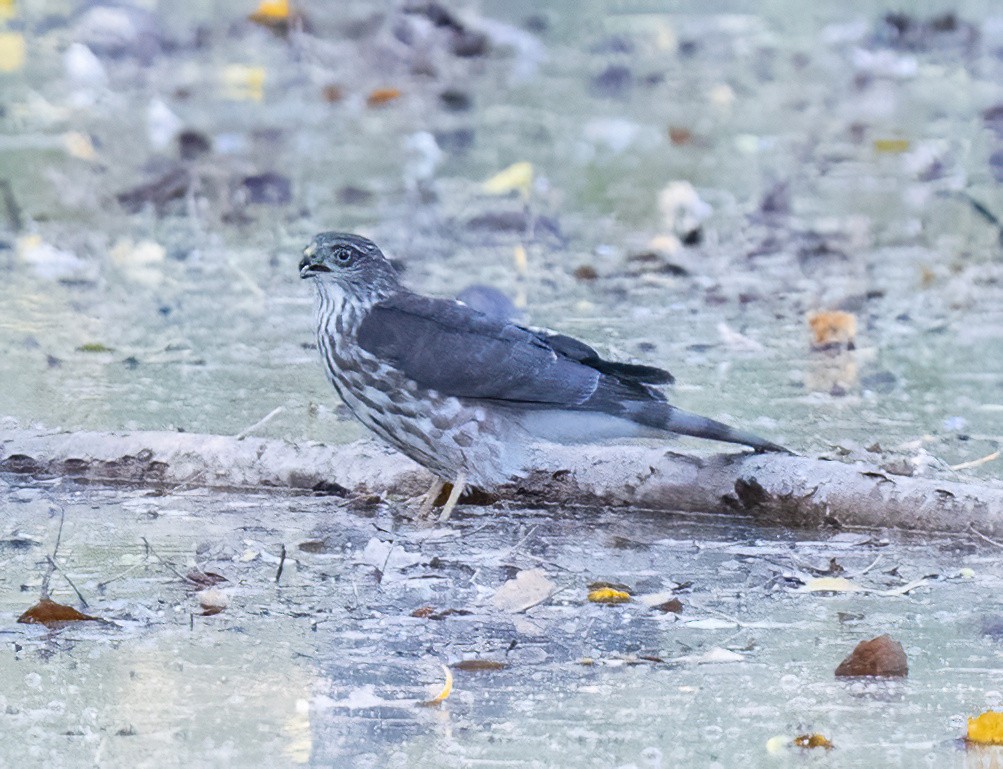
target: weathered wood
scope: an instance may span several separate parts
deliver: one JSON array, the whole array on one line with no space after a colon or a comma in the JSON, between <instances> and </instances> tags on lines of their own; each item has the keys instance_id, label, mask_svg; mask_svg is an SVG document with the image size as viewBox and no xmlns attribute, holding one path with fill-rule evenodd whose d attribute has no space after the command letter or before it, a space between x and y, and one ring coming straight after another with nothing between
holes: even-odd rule
<instances>
[{"instance_id":1,"label":"weathered wood","mask_svg":"<svg viewBox=\"0 0 1003 769\"><path fill-rule=\"evenodd\" d=\"M876 466L859 462L854 464L787 455L738 453L693 457L656 448L628 446L553 447L536 455L537 470L520 483L500 490L501 497L582 505L615 505L691 513L735 513L767 523L809 528L828 523L847 526L896 527L923 530L961 531L973 526L988 536L1003 536L1003 485L891 475ZM366 439L348 445L294 444L286 441L162 432L104 433L0 430L0 472L144 485L308 489L405 496L422 492L430 480L427 472L403 456Z\"/></svg>"}]
</instances>

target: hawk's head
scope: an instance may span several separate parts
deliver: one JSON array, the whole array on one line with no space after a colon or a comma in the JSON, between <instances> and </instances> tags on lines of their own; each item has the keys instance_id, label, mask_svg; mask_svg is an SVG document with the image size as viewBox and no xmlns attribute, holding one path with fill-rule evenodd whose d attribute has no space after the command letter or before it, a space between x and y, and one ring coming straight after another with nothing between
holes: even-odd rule
<instances>
[{"instance_id":1,"label":"hawk's head","mask_svg":"<svg viewBox=\"0 0 1003 769\"><path fill-rule=\"evenodd\" d=\"M299 266L301 278L314 278L320 288L329 283L335 283L348 293L361 296L381 293L397 286L395 271L375 243L359 235L339 232L326 232L316 235L304 251Z\"/></svg>"}]
</instances>

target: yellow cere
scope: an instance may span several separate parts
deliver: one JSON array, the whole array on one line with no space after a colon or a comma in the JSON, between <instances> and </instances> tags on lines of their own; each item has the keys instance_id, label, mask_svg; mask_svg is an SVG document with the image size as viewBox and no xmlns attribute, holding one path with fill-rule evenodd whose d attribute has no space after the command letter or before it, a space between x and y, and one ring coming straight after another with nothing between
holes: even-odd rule
<instances>
[{"instance_id":1,"label":"yellow cere","mask_svg":"<svg viewBox=\"0 0 1003 769\"><path fill-rule=\"evenodd\" d=\"M629 602L632 598L627 592L607 587L598 588L589 592L588 597L589 602L604 604L617 604Z\"/></svg>"},{"instance_id":2,"label":"yellow cere","mask_svg":"<svg viewBox=\"0 0 1003 769\"><path fill-rule=\"evenodd\" d=\"M966 739L971 743L987 745L1003 745L1003 712L989 710L974 718L969 718Z\"/></svg>"}]
</instances>

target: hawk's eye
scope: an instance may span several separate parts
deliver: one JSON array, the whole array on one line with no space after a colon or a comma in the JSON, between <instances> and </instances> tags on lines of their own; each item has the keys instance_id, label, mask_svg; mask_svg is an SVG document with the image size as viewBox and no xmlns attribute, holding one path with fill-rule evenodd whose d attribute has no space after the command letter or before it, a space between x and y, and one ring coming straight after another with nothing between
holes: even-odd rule
<instances>
[{"instance_id":1,"label":"hawk's eye","mask_svg":"<svg viewBox=\"0 0 1003 769\"><path fill-rule=\"evenodd\" d=\"M334 258L337 263L342 266L346 266L353 261L354 254L350 249L344 248L337 248L333 254Z\"/></svg>"}]
</instances>

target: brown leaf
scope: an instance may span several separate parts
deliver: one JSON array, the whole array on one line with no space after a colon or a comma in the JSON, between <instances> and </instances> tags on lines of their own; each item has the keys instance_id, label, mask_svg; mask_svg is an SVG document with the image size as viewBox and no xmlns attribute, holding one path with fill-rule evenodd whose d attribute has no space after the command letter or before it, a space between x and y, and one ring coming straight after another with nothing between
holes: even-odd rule
<instances>
[{"instance_id":1,"label":"brown leaf","mask_svg":"<svg viewBox=\"0 0 1003 769\"><path fill-rule=\"evenodd\" d=\"M863 676L904 677L908 675L908 665L905 653L901 644L886 634L870 640L860 642L849 656L840 663L835 672L835 677L859 677Z\"/></svg>"},{"instance_id":2,"label":"brown leaf","mask_svg":"<svg viewBox=\"0 0 1003 769\"><path fill-rule=\"evenodd\" d=\"M298 550L309 553L324 553L329 551L327 540L308 540L301 542L298 546Z\"/></svg>"},{"instance_id":3,"label":"brown leaf","mask_svg":"<svg viewBox=\"0 0 1003 769\"><path fill-rule=\"evenodd\" d=\"M681 614L683 611L683 605L678 598L673 598L652 607L655 610L665 613L672 613Z\"/></svg>"},{"instance_id":4,"label":"brown leaf","mask_svg":"<svg viewBox=\"0 0 1003 769\"><path fill-rule=\"evenodd\" d=\"M822 734L815 733L813 734L806 734L795 737L793 741L793 745L802 748L823 748L827 750L833 749L834 746L831 741Z\"/></svg>"},{"instance_id":5,"label":"brown leaf","mask_svg":"<svg viewBox=\"0 0 1003 769\"><path fill-rule=\"evenodd\" d=\"M411 617L426 618L434 620L442 620L452 615L463 616L471 614L470 610L451 608L445 609L438 612L434 606L425 606L415 610L411 613Z\"/></svg>"},{"instance_id":6,"label":"brown leaf","mask_svg":"<svg viewBox=\"0 0 1003 769\"><path fill-rule=\"evenodd\" d=\"M469 659L454 663L451 667L456 670L469 672L492 671L504 669L509 666L505 663L493 660L483 659Z\"/></svg>"},{"instance_id":7,"label":"brown leaf","mask_svg":"<svg viewBox=\"0 0 1003 769\"><path fill-rule=\"evenodd\" d=\"M72 607L57 603L44 596L33 606L27 610L18 618L17 622L25 624L39 624L52 628L56 628L72 622L87 621L100 621L100 618L84 614Z\"/></svg>"},{"instance_id":8,"label":"brown leaf","mask_svg":"<svg viewBox=\"0 0 1003 769\"><path fill-rule=\"evenodd\" d=\"M211 572L205 572L198 569L192 569L186 575L187 580L200 587L210 587L219 583L229 581L224 576Z\"/></svg>"}]
</instances>

